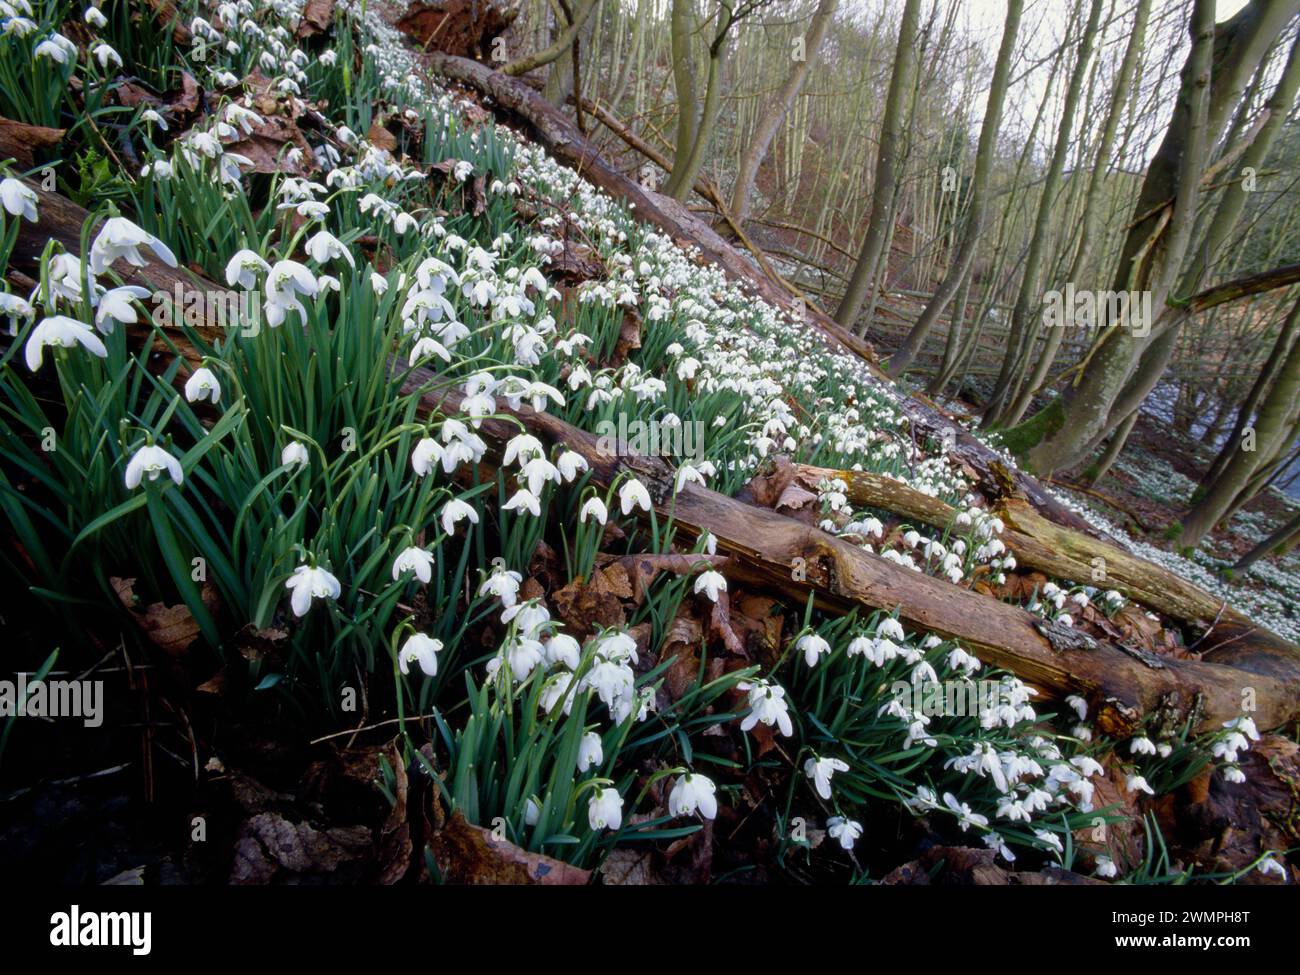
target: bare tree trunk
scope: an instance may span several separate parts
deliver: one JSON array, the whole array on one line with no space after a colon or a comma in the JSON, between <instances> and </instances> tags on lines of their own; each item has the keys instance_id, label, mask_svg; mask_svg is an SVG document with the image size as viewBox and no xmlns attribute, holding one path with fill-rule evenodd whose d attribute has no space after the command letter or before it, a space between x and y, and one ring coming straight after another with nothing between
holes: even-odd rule
<instances>
[{"instance_id":1,"label":"bare tree trunk","mask_svg":"<svg viewBox=\"0 0 1300 975\"><path fill-rule=\"evenodd\" d=\"M600 0L581 0L573 20L554 42L544 49L511 62L500 68L503 73L512 76L522 75L536 68L550 64L560 58L571 49L582 28L599 4Z\"/></svg>"},{"instance_id":2,"label":"bare tree trunk","mask_svg":"<svg viewBox=\"0 0 1300 975\"><path fill-rule=\"evenodd\" d=\"M734 219L741 224L747 219L757 174L768 153L772 140L802 88L811 69L817 61L826 34L832 22L839 0L820 0L803 40L803 60L796 60L790 74L778 95L770 102L757 122L752 138L737 167L736 180L730 209Z\"/></svg>"},{"instance_id":3,"label":"bare tree trunk","mask_svg":"<svg viewBox=\"0 0 1300 975\"><path fill-rule=\"evenodd\" d=\"M974 258L982 233L987 192L1010 72L1023 6L1023 0L1008 0L1007 13L981 131L966 223L960 247L942 282L910 332L901 348L889 361L888 372L894 378L900 377L919 351L934 324L947 308Z\"/></svg>"},{"instance_id":4,"label":"bare tree trunk","mask_svg":"<svg viewBox=\"0 0 1300 975\"><path fill-rule=\"evenodd\" d=\"M1295 424L1296 407L1300 402L1300 342L1293 345L1278 373L1272 388L1261 405L1251 441L1241 443L1223 471L1183 520L1179 542L1193 548L1215 526L1230 508L1259 468L1287 445L1281 442ZM1291 312L1292 319L1300 318L1300 299Z\"/></svg>"},{"instance_id":5,"label":"bare tree trunk","mask_svg":"<svg viewBox=\"0 0 1300 975\"><path fill-rule=\"evenodd\" d=\"M856 321L868 289L874 285L879 262L887 240L893 213L893 198L897 184L904 104L912 86L912 76L916 69L917 59L916 43L921 4L920 0L906 0L900 24L897 49L890 78L881 128L877 161L872 189L872 202L869 220L858 259L834 317L843 326L861 334L865 331Z\"/></svg>"},{"instance_id":6,"label":"bare tree trunk","mask_svg":"<svg viewBox=\"0 0 1300 975\"><path fill-rule=\"evenodd\" d=\"M1116 291L1150 292L1152 308L1163 309L1187 252L1195 220L1200 180L1212 147L1217 143L1227 116L1278 33L1300 8L1300 0L1255 0L1216 31L1213 2L1197 0L1190 22L1192 46L1183 69L1179 99L1164 138L1149 167L1135 209L1137 218L1128 230L1113 286ZM1028 453L1034 469L1044 472L1063 469L1082 461L1088 451L1128 415L1115 407L1151 336L1138 334L1127 322L1108 323L1104 342L1077 384L1047 408L1039 429L1046 434Z\"/></svg>"},{"instance_id":7,"label":"bare tree trunk","mask_svg":"<svg viewBox=\"0 0 1300 975\"><path fill-rule=\"evenodd\" d=\"M1057 199L1071 142L1075 116L1085 83L1092 53L1096 43L1104 0L1092 0L1074 66L1067 84L1054 149L1044 181L1032 235L1011 317L1009 341L991 399L984 413L985 425L990 426L1001 422L1014 423L1007 409L1018 393L1017 374L1021 367L1022 358L1031 354L1034 340L1030 317L1037 312L1041 299L1041 279L1053 217L1058 215Z\"/></svg>"},{"instance_id":8,"label":"bare tree trunk","mask_svg":"<svg viewBox=\"0 0 1300 975\"><path fill-rule=\"evenodd\" d=\"M1135 18L1119 71L1115 80L1107 116L1101 134L1083 205L1083 223L1079 233L1079 243L1066 280L1078 283L1086 271L1092 256L1101 216L1100 195L1108 170L1120 119L1123 114L1144 39L1152 0L1138 0ZM1019 422L1029 407L1035 394L1045 381L1065 335L1064 327L1049 331L1046 345L1030 377L1005 418L1005 425L1013 425Z\"/></svg>"}]
</instances>

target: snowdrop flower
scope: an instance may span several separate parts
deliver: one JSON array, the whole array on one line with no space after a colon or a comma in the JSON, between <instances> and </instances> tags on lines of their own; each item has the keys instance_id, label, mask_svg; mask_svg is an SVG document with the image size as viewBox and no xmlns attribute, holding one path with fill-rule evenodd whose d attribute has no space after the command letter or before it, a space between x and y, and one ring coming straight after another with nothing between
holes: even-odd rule
<instances>
[{"instance_id":1,"label":"snowdrop flower","mask_svg":"<svg viewBox=\"0 0 1300 975\"><path fill-rule=\"evenodd\" d=\"M232 287L238 285L246 290L254 288L257 282L255 272L270 273L271 267L261 256L249 249L240 249L230 260L226 265L225 274L227 283Z\"/></svg>"},{"instance_id":2,"label":"snowdrop flower","mask_svg":"<svg viewBox=\"0 0 1300 975\"><path fill-rule=\"evenodd\" d=\"M122 67L122 61L120 56L117 51L105 42L100 42L91 48L90 53L99 63L102 70L108 70L109 64L112 63L119 67Z\"/></svg>"},{"instance_id":3,"label":"snowdrop flower","mask_svg":"<svg viewBox=\"0 0 1300 975\"><path fill-rule=\"evenodd\" d=\"M1234 784L1240 784L1246 782L1246 777L1242 769L1236 765L1229 765L1224 767L1223 774L1225 781Z\"/></svg>"},{"instance_id":4,"label":"snowdrop flower","mask_svg":"<svg viewBox=\"0 0 1300 975\"><path fill-rule=\"evenodd\" d=\"M960 829L964 832L972 825L982 828L988 825L987 817L973 813L968 803L959 802L952 793L945 793L943 797L944 804L957 816Z\"/></svg>"},{"instance_id":5,"label":"snowdrop flower","mask_svg":"<svg viewBox=\"0 0 1300 975\"><path fill-rule=\"evenodd\" d=\"M307 565L299 565L285 585L292 592L291 605L294 614L299 617L304 616L309 610L313 599L338 599L341 589L338 579L325 569Z\"/></svg>"},{"instance_id":6,"label":"snowdrop flower","mask_svg":"<svg viewBox=\"0 0 1300 975\"><path fill-rule=\"evenodd\" d=\"M1100 878L1109 879L1117 876L1118 870L1111 858L1105 855L1097 855L1094 871L1094 875Z\"/></svg>"},{"instance_id":7,"label":"snowdrop flower","mask_svg":"<svg viewBox=\"0 0 1300 975\"><path fill-rule=\"evenodd\" d=\"M1065 699L1065 703L1075 711L1081 721L1086 720L1088 712L1088 706L1086 700L1078 695L1070 695Z\"/></svg>"},{"instance_id":8,"label":"snowdrop flower","mask_svg":"<svg viewBox=\"0 0 1300 975\"><path fill-rule=\"evenodd\" d=\"M0 317L9 320L9 335L16 335L19 319L29 321L34 318L35 312L31 304L20 296L0 291Z\"/></svg>"},{"instance_id":9,"label":"snowdrop flower","mask_svg":"<svg viewBox=\"0 0 1300 975\"><path fill-rule=\"evenodd\" d=\"M35 191L16 178L7 177L0 181L0 203L9 214L23 217L30 222L37 222L38 218L37 206L39 199Z\"/></svg>"},{"instance_id":10,"label":"snowdrop flower","mask_svg":"<svg viewBox=\"0 0 1300 975\"><path fill-rule=\"evenodd\" d=\"M437 463L442 459L443 449L433 438L425 437L420 440L412 451L411 460L412 467L417 476L423 477L431 473Z\"/></svg>"},{"instance_id":11,"label":"snowdrop flower","mask_svg":"<svg viewBox=\"0 0 1300 975\"><path fill-rule=\"evenodd\" d=\"M804 766L805 775L813 781L817 794L828 801L831 797L831 778L837 772L849 771L849 766L842 759L817 757L807 759Z\"/></svg>"},{"instance_id":12,"label":"snowdrop flower","mask_svg":"<svg viewBox=\"0 0 1300 975\"><path fill-rule=\"evenodd\" d=\"M600 765L603 761L603 750L601 736L594 732L586 732L580 741L577 762L577 771L582 774L592 767Z\"/></svg>"},{"instance_id":13,"label":"snowdrop flower","mask_svg":"<svg viewBox=\"0 0 1300 975\"><path fill-rule=\"evenodd\" d=\"M327 231L321 230L307 240L303 248L309 256L320 264L324 264L333 259L344 258L350 266L355 267L355 262L350 252L340 240Z\"/></svg>"},{"instance_id":14,"label":"snowdrop flower","mask_svg":"<svg viewBox=\"0 0 1300 975\"><path fill-rule=\"evenodd\" d=\"M827 832L830 837L838 841L844 850L851 851L863 832L862 826L859 822L842 817L837 816L827 819Z\"/></svg>"},{"instance_id":15,"label":"snowdrop flower","mask_svg":"<svg viewBox=\"0 0 1300 975\"><path fill-rule=\"evenodd\" d=\"M62 46L57 43L52 38L39 42L34 51L34 56L38 58L46 58L54 61L59 64L67 64L71 59L72 55Z\"/></svg>"},{"instance_id":16,"label":"snowdrop flower","mask_svg":"<svg viewBox=\"0 0 1300 975\"><path fill-rule=\"evenodd\" d=\"M25 347L25 359L29 369L34 372L40 369L43 362L43 351L44 347L71 348L80 345L95 356L106 358L108 353L103 341L86 325L65 316L55 315L46 318L36 325L29 335Z\"/></svg>"},{"instance_id":17,"label":"snowdrop flower","mask_svg":"<svg viewBox=\"0 0 1300 975\"><path fill-rule=\"evenodd\" d=\"M178 266L176 257L170 249L157 238L123 217L110 217L104 224L91 246L90 259L91 272L97 275L101 274L119 258L124 258L132 266L143 267L146 263L140 252L140 247L148 247L164 263L173 268Z\"/></svg>"},{"instance_id":18,"label":"snowdrop flower","mask_svg":"<svg viewBox=\"0 0 1300 975\"><path fill-rule=\"evenodd\" d=\"M743 719L741 726L741 731L749 731L759 723L769 726L776 725L784 736L790 736L793 732L792 722L788 712L789 705L784 699L784 689L764 681L739 684L739 689L747 691L750 714Z\"/></svg>"},{"instance_id":19,"label":"snowdrop flower","mask_svg":"<svg viewBox=\"0 0 1300 975\"><path fill-rule=\"evenodd\" d=\"M675 817L691 815L697 811L704 819L711 820L716 818L718 806L716 798L716 787L713 781L702 775L687 773L679 777L670 792L668 803L669 814Z\"/></svg>"},{"instance_id":20,"label":"snowdrop flower","mask_svg":"<svg viewBox=\"0 0 1300 975\"><path fill-rule=\"evenodd\" d=\"M409 675L409 663L417 663L425 675L429 677L437 676L437 654L444 648L441 641L416 632L408 637L400 650L398 658L401 675Z\"/></svg>"},{"instance_id":21,"label":"snowdrop flower","mask_svg":"<svg viewBox=\"0 0 1300 975\"><path fill-rule=\"evenodd\" d=\"M143 477L147 474L150 481L156 481L162 472L166 472L175 484L180 485L183 479L182 469L178 460L163 448L151 444L138 449L128 463L125 473L125 484L128 489L134 489L140 486Z\"/></svg>"},{"instance_id":22,"label":"snowdrop flower","mask_svg":"<svg viewBox=\"0 0 1300 975\"><path fill-rule=\"evenodd\" d=\"M1034 829L1033 833L1044 845L1050 848L1059 855L1064 853L1064 848L1060 837L1056 834L1046 830L1040 829Z\"/></svg>"},{"instance_id":23,"label":"snowdrop flower","mask_svg":"<svg viewBox=\"0 0 1300 975\"><path fill-rule=\"evenodd\" d=\"M187 380L184 386L184 393L187 400L191 403L208 399L215 405L219 400L221 393L220 383L214 373L206 367L200 367L193 372Z\"/></svg>"},{"instance_id":24,"label":"snowdrop flower","mask_svg":"<svg viewBox=\"0 0 1300 975\"><path fill-rule=\"evenodd\" d=\"M479 524L479 517L475 508L467 503L460 499L452 499L445 504L441 513L441 523L445 533L449 535L454 534L456 523L467 518L472 524Z\"/></svg>"},{"instance_id":25,"label":"snowdrop flower","mask_svg":"<svg viewBox=\"0 0 1300 975\"><path fill-rule=\"evenodd\" d=\"M130 325L139 321L138 315L132 304L132 299L142 299L150 296L150 292L145 288L137 286L123 286L111 289L100 295L95 317L96 327L105 334L111 334L115 321Z\"/></svg>"},{"instance_id":26,"label":"snowdrop flower","mask_svg":"<svg viewBox=\"0 0 1300 975\"><path fill-rule=\"evenodd\" d=\"M593 496L584 503L579 513L579 521L585 523L590 518L594 518L599 524L603 525L607 524L608 512L606 506L600 498Z\"/></svg>"},{"instance_id":27,"label":"snowdrop flower","mask_svg":"<svg viewBox=\"0 0 1300 975\"><path fill-rule=\"evenodd\" d=\"M727 583L725 578L721 573L714 570L709 570L702 573L696 580L693 590L695 594L705 593L712 602L717 603L719 593L727 591Z\"/></svg>"},{"instance_id":28,"label":"snowdrop flower","mask_svg":"<svg viewBox=\"0 0 1300 975\"><path fill-rule=\"evenodd\" d=\"M526 800L524 818L526 825L533 826L537 825L540 819L540 809L536 801L531 797ZM335 53L331 51L325 53ZM322 55L321 61L324 60Z\"/></svg>"},{"instance_id":29,"label":"snowdrop flower","mask_svg":"<svg viewBox=\"0 0 1300 975\"><path fill-rule=\"evenodd\" d=\"M539 498L527 488L520 488L509 500L502 505L503 510L517 511L521 513L526 510L535 517L540 517L541 513Z\"/></svg>"},{"instance_id":30,"label":"snowdrop flower","mask_svg":"<svg viewBox=\"0 0 1300 975\"><path fill-rule=\"evenodd\" d=\"M153 109L147 109L140 114L140 120L145 123L158 126L163 131L169 131L169 127L163 116Z\"/></svg>"},{"instance_id":31,"label":"snowdrop flower","mask_svg":"<svg viewBox=\"0 0 1300 975\"><path fill-rule=\"evenodd\" d=\"M107 19L102 12L96 7L90 6L83 13L83 20L92 27L101 28L107 25Z\"/></svg>"},{"instance_id":32,"label":"snowdrop flower","mask_svg":"<svg viewBox=\"0 0 1300 975\"><path fill-rule=\"evenodd\" d=\"M295 440L286 445L282 450L281 457L281 466L299 465L307 466L309 462L309 456L307 448L302 442Z\"/></svg>"},{"instance_id":33,"label":"snowdrop flower","mask_svg":"<svg viewBox=\"0 0 1300 975\"><path fill-rule=\"evenodd\" d=\"M1130 752L1134 755L1153 755L1157 753L1157 749L1154 743L1148 738L1144 736L1134 737L1130 742Z\"/></svg>"},{"instance_id":34,"label":"snowdrop flower","mask_svg":"<svg viewBox=\"0 0 1300 975\"><path fill-rule=\"evenodd\" d=\"M816 665L821 655L829 654L832 648L826 640L816 633L809 633L801 637L796 643L796 649L803 652L807 666L812 667Z\"/></svg>"},{"instance_id":35,"label":"snowdrop flower","mask_svg":"<svg viewBox=\"0 0 1300 975\"><path fill-rule=\"evenodd\" d=\"M906 641L907 637L902 625L898 620L891 617L887 617L880 622L877 627L876 632L877 637L887 638L893 640L901 642Z\"/></svg>"},{"instance_id":36,"label":"snowdrop flower","mask_svg":"<svg viewBox=\"0 0 1300 975\"><path fill-rule=\"evenodd\" d=\"M1257 865L1258 872L1265 875L1276 874L1285 881L1289 878L1286 868L1280 863L1273 859L1273 855L1269 854L1263 857Z\"/></svg>"},{"instance_id":37,"label":"snowdrop flower","mask_svg":"<svg viewBox=\"0 0 1300 975\"><path fill-rule=\"evenodd\" d=\"M588 803L588 819L591 829L596 830L608 829L617 830L621 827L623 800L614 788L597 788Z\"/></svg>"},{"instance_id":38,"label":"snowdrop flower","mask_svg":"<svg viewBox=\"0 0 1300 975\"><path fill-rule=\"evenodd\" d=\"M523 576L515 571L496 571L487 577L478 590L478 595L483 596L491 594L499 598L504 606L510 607L516 604L517 594Z\"/></svg>"},{"instance_id":39,"label":"snowdrop flower","mask_svg":"<svg viewBox=\"0 0 1300 975\"><path fill-rule=\"evenodd\" d=\"M404 572L413 571L420 582L426 584L430 582L434 558L432 554L423 548L412 546L402 550L395 559L392 569L392 577L394 581L398 581Z\"/></svg>"},{"instance_id":40,"label":"snowdrop flower","mask_svg":"<svg viewBox=\"0 0 1300 975\"><path fill-rule=\"evenodd\" d=\"M574 481L580 472L588 470L589 466L585 458L580 454L574 451L564 451L556 461L556 466L565 482L570 483Z\"/></svg>"},{"instance_id":41,"label":"snowdrop flower","mask_svg":"<svg viewBox=\"0 0 1300 975\"><path fill-rule=\"evenodd\" d=\"M621 510L624 515L629 514L638 506L649 513L652 508L652 501L648 489L638 479L632 478L623 483L619 489L619 494Z\"/></svg>"},{"instance_id":42,"label":"snowdrop flower","mask_svg":"<svg viewBox=\"0 0 1300 975\"><path fill-rule=\"evenodd\" d=\"M389 286L387 278L375 272L371 272L369 280L372 288L376 296L382 297L387 291Z\"/></svg>"},{"instance_id":43,"label":"snowdrop flower","mask_svg":"<svg viewBox=\"0 0 1300 975\"><path fill-rule=\"evenodd\" d=\"M545 660L549 665L562 664L575 671L580 663L581 648L577 640L569 634L558 633L543 642Z\"/></svg>"},{"instance_id":44,"label":"snowdrop flower","mask_svg":"<svg viewBox=\"0 0 1300 975\"><path fill-rule=\"evenodd\" d=\"M1155 795L1154 791L1142 775L1132 774L1127 777L1126 783L1126 787L1129 792L1145 792L1150 795Z\"/></svg>"}]
</instances>

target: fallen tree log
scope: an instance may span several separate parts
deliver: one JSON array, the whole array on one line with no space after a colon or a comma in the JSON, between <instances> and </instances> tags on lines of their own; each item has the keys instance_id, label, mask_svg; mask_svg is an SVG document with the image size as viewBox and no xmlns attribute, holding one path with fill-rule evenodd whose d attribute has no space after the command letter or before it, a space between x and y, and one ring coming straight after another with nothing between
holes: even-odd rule
<instances>
[{"instance_id":1,"label":"fallen tree log","mask_svg":"<svg viewBox=\"0 0 1300 975\"><path fill-rule=\"evenodd\" d=\"M898 566L820 530L771 511L689 484L674 496L675 471L661 458L636 456L621 448L610 454L594 435L547 414L523 407L517 411L501 410L513 419L485 419L480 432L499 447L523 428L545 442L563 445L582 454L590 466L595 483L609 487L625 474L637 477L650 489L657 511L691 537L711 532L721 553L732 557L731 578L802 604L811 593L817 606L830 612L895 610L911 628L957 640L992 666L1005 669L1054 696L1079 693L1089 700L1101 731L1119 736L1135 733L1147 720L1171 730L1190 720L1196 730L1207 731L1240 714L1244 702L1254 703L1253 715L1262 727L1277 727L1300 715L1300 670L1294 658L1241 659L1235 667L1223 663L1162 658L1144 650L1096 640L1076 630L1041 620L1020 608ZM41 220L29 229L18 274L33 270L46 239L67 241L75 254L85 211L55 194L42 194ZM463 397L455 388L430 391L438 379L425 370L412 370L403 382L403 392L423 395L421 411L456 415ZM130 279L162 291L166 282L184 291L214 287L207 279L148 260L145 267L131 270ZM198 356L178 332L175 343L187 359Z\"/></svg>"},{"instance_id":2,"label":"fallen tree log","mask_svg":"<svg viewBox=\"0 0 1300 975\"><path fill-rule=\"evenodd\" d=\"M1098 531L1052 496L1037 480L1009 465L1007 460L964 429L958 421L922 395L901 392L878 366L872 345L839 325L816 306L798 300L683 205L637 184L609 165L576 124L522 80L506 76L481 63L434 50L423 55L424 62L434 71L490 97L497 108L516 121L559 162L571 167L597 187L628 202L635 213L684 246L697 248L701 255L764 300L788 312L818 332L833 347L860 357L881 386L897 393L898 407L917 431L947 443L949 455L972 469L989 495L1022 497L1052 521L1092 535Z\"/></svg>"},{"instance_id":3,"label":"fallen tree log","mask_svg":"<svg viewBox=\"0 0 1300 975\"><path fill-rule=\"evenodd\" d=\"M1286 658L1300 659L1300 647L1258 625L1214 595L1160 565L1141 558L1120 547L1053 523L1021 499L1005 498L992 509L1007 526L1000 537L1022 567L1037 570L1055 578L1115 589L1130 599L1170 617L1195 632L1206 659L1214 659L1221 650L1225 660L1243 661L1254 655L1261 659L1279 654ZM823 480L839 480L846 485L845 495L852 503L886 510L940 529L949 528L958 511L943 501L920 492L896 479L875 473L820 468L777 459L771 469L778 479L786 478L811 491Z\"/></svg>"},{"instance_id":4,"label":"fallen tree log","mask_svg":"<svg viewBox=\"0 0 1300 975\"><path fill-rule=\"evenodd\" d=\"M895 611L910 628L955 639L990 665L1010 671L1055 697L1078 693L1088 699L1102 732L1122 736L1133 734L1149 719L1162 729L1176 729L1189 719L1198 731L1209 731L1242 713L1243 701L1254 705L1253 715L1262 728L1280 725L1300 714L1300 660L1269 674L1217 663L1163 658L1141 649L1095 640L1080 631L1039 619L1023 609L899 566L829 534L778 513L690 484L673 495L674 471L663 459L603 449L597 437L549 414L498 407L512 419L486 419L478 432L497 450L522 428L545 443L560 444L583 455L590 467L594 483L608 488L622 476L635 476L648 487L660 519L669 518L689 538L711 532L720 553L730 556L729 578L800 604L811 594L819 608L833 613ZM423 394L421 413L457 416L464 395L453 389L430 390L437 377L424 370L414 370L405 378L403 392Z\"/></svg>"}]
</instances>

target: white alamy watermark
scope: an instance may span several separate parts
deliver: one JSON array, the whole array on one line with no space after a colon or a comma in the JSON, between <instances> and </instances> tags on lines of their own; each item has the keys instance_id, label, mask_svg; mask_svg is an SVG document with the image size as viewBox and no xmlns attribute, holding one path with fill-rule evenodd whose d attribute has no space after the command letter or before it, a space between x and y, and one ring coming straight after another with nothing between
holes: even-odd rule
<instances>
[{"instance_id":1,"label":"white alamy watermark","mask_svg":"<svg viewBox=\"0 0 1300 975\"><path fill-rule=\"evenodd\" d=\"M1067 283L1064 290L1049 290L1044 295L1043 323L1049 327L1067 327L1078 326L1090 328L1106 325L1116 325L1132 328L1135 337L1142 338L1149 334L1153 323L1151 291L1103 291L1075 288L1073 283Z\"/></svg>"},{"instance_id":2,"label":"white alamy watermark","mask_svg":"<svg viewBox=\"0 0 1300 975\"><path fill-rule=\"evenodd\" d=\"M0 717L80 718L86 728L97 728L103 724L104 681L100 680L28 680L28 674L19 673L16 680L0 680Z\"/></svg>"},{"instance_id":3,"label":"white alamy watermark","mask_svg":"<svg viewBox=\"0 0 1300 975\"><path fill-rule=\"evenodd\" d=\"M149 955L151 949L151 912L111 912L83 911L75 904L66 912L57 912L51 915L50 945L60 947L130 947L135 956Z\"/></svg>"},{"instance_id":4,"label":"white alamy watermark","mask_svg":"<svg viewBox=\"0 0 1300 975\"><path fill-rule=\"evenodd\" d=\"M1001 680L936 680L922 679L911 681L896 680L890 687L891 695L910 711L931 717L979 717L996 711L1002 707L1015 704L1010 688Z\"/></svg>"},{"instance_id":5,"label":"white alamy watermark","mask_svg":"<svg viewBox=\"0 0 1300 975\"><path fill-rule=\"evenodd\" d=\"M650 456L692 458L699 463L704 461L705 424L701 421L629 420L626 414L619 414L617 422L610 420L599 421L596 426L598 449L616 456Z\"/></svg>"},{"instance_id":6,"label":"white alamy watermark","mask_svg":"<svg viewBox=\"0 0 1300 975\"><path fill-rule=\"evenodd\" d=\"M169 327L185 324L195 328L216 325L220 327L239 331L244 337L253 338L260 333L263 320L262 293L257 290L184 288L178 281L172 292L156 291L150 296L154 305L151 317L156 326Z\"/></svg>"}]
</instances>

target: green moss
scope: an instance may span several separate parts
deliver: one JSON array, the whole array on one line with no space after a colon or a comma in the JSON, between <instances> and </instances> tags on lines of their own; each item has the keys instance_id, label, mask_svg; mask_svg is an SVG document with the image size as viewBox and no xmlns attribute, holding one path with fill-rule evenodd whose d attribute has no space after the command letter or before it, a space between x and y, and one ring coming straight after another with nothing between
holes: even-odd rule
<instances>
[{"instance_id":1,"label":"green moss","mask_svg":"<svg viewBox=\"0 0 1300 975\"><path fill-rule=\"evenodd\" d=\"M1043 440L1055 434L1064 423L1065 413L1062 400L1058 397L1041 410L1019 424L999 432L1002 444L1008 448L1019 461L1023 462L1031 449Z\"/></svg>"}]
</instances>

